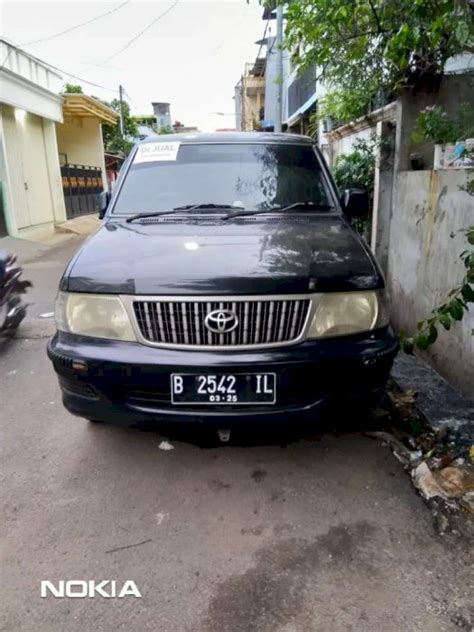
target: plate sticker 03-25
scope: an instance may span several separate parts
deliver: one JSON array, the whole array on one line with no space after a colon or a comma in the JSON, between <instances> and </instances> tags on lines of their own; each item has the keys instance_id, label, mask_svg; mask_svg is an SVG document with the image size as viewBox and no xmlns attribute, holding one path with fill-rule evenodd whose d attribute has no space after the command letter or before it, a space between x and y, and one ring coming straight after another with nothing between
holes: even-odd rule
<instances>
[{"instance_id":1,"label":"plate sticker 03-25","mask_svg":"<svg viewBox=\"0 0 474 632\"><path fill-rule=\"evenodd\" d=\"M138 163L160 161L176 161L179 148L181 142L150 142L139 146L134 158L133 163Z\"/></svg>"}]
</instances>

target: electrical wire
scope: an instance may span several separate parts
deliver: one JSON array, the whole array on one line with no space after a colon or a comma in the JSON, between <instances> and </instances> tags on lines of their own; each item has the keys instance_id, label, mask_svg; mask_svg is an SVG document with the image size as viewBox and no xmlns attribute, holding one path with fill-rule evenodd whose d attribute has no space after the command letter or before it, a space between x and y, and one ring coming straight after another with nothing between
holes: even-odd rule
<instances>
[{"instance_id":1,"label":"electrical wire","mask_svg":"<svg viewBox=\"0 0 474 632\"><path fill-rule=\"evenodd\" d=\"M19 44L18 46L20 47L31 45L50 40L63 35L95 21L113 13L117 11L127 4L129 4L131 0L127 0L115 8L86 21L68 28L65 30L47 37ZM12 48L10 48L6 56L0 66L0 70L3 69L9 58L12 52ZM16 50L21 50L21 49L15 46Z\"/></svg>"},{"instance_id":2,"label":"electrical wire","mask_svg":"<svg viewBox=\"0 0 474 632\"><path fill-rule=\"evenodd\" d=\"M256 59L258 59L259 56L263 46L267 31L269 26L270 18L268 18L266 22L265 28L264 31L259 49L257 53Z\"/></svg>"},{"instance_id":3,"label":"electrical wire","mask_svg":"<svg viewBox=\"0 0 474 632\"><path fill-rule=\"evenodd\" d=\"M103 61L102 64L105 64L119 55L127 49L136 41L147 31L172 10L174 9L179 2L179 0L175 0L175 2L163 12L159 15L153 20L143 29L132 38L121 48Z\"/></svg>"},{"instance_id":4,"label":"electrical wire","mask_svg":"<svg viewBox=\"0 0 474 632\"><path fill-rule=\"evenodd\" d=\"M80 81L84 83L101 89L115 93L119 93L118 89L115 89L92 82L63 69L53 64L40 59L29 53L23 49L11 43L8 43L9 49L8 53L5 58L0 68L1 71L7 62L12 50L17 50L20 52L26 53L30 57L41 64L49 67L60 72L65 75Z\"/></svg>"},{"instance_id":5,"label":"electrical wire","mask_svg":"<svg viewBox=\"0 0 474 632\"><path fill-rule=\"evenodd\" d=\"M116 7L105 12L81 23L77 24L62 31L46 37L40 39L34 40L20 44L20 46L28 46L51 40L71 32L77 29L92 23L117 11L129 4L131 0L127 0Z\"/></svg>"},{"instance_id":6,"label":"electrical wire","mask_svg":"<svg viewBox=\"0 0 474 632\"><path fill-rule=\"evenodd\" d=\"M120 92L117 88L112 88L86 80L81 77L71 73L65 70L51 64L47 62L44 62L45 64L58 71L70 77L89 85L111 92L117 94Z\"/></svg>"}]
</instances>

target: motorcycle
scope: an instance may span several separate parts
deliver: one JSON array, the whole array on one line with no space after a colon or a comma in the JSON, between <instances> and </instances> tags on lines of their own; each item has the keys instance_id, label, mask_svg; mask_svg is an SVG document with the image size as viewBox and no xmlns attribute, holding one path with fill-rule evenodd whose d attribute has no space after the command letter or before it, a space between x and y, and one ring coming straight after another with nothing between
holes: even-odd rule
<instances>
[{"instance_id":1,"label":"motorcycle","mask_svg":"<svg viewBox=\"0 0 474 632\"><path fill-rule=\"evenodd\" d=\"M26 315L27 308L27 304L22 302L22 295L26 293L28 288L32 286L32 282L25 280L21 280L23 269L16 263L16 256L6 253L0 252L0 335L12 337L17 330L20 324Z\"/></svg>"}]
</instances>

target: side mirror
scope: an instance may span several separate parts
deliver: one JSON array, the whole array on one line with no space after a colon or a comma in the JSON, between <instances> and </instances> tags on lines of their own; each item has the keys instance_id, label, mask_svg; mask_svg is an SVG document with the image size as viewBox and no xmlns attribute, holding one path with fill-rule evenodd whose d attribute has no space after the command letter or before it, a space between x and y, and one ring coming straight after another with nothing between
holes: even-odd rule
<instances>
[{"instance_id":1,"label":"side mirror","mask_svg":"<svg viewBox=\"0 0 474 632\"><path fill-rule=\"evenodd\" d=\"M100 202L99 219L103 219L105 215L107 208L111 198L111 194L107 191L104 191L100 193Z\"/></svg>"},{"instance_id":2,"label":"side mirror","mask_svg":"<svg viewBox=\"0 0 474 632\"><path fill-rule=\"evenodd\" d=\"M353 218L367 215L370 209L370 199L368 191L357 189L346 189L343 193L341 201L343 207L344 213L348 219L353 219Z\"/></svg>"}]
</instances>

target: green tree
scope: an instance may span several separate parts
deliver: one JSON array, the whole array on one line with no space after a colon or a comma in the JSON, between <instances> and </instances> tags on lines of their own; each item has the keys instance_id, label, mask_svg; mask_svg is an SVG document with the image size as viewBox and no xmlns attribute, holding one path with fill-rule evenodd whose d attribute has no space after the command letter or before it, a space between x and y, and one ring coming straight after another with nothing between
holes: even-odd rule
<instances>
[{"instance_id":1,"label":"green tree","mask_svg":"<svg viewBox=\"0 0 474 632\"><path fill-rule=\"evenodd\" d=\"M83 94L83 90L81 86L79 85L67 83L64 90L64 93L73 94Z\"/></svg>"},{"instance_id":2,"label":"green tree","mask_svg":"<svg viewBox=\"0 0 474 632\"><path fill-rule=\"evenodd\" d=\"M351 222L354 227L362 234L367 235L371 222L376 154L376 150L379 143L375 135L369 140L358 138L352 148L351 152L344 154L338 156L332 169L333 176L340 191L347 189L360 189L365 190L369 193L370 199L369 207L362 213L358 217L354 217Z\"/></svg>"},{"instance_id":3,"label":"green tree","mask_svg":"<svg viewBox=\"0 0 474 632\"><path fill-rule=\"evenodd\" d=\"M131 117L129 104L124 101L123 106L124 130L124 138L121 134L119 119L115 125L103 124L103 136L104 148L107 153L121 153L128 154L133 145L133 138L138 135L138 128L135 120ZM110 102L102 102L106 105L120 114L120 103L119 99L114 99Z\"/></svg>"},{"instance_id":4,"label":"green tree","mask_svg":"<svg viewBox=\"0 0 474 632\"><path fill-rule=\"evenodd\" d=\"M403 89L437 91L448 58L466 51L474 52L474 4L467 0L291 0L286 11L287 26L285 44L293 53L293 62L301 68L316 65L321 78L329 88L330 94L326 99L326 110L335 110L338 119L349 120L356 114L366 114L372 100L386 98Z\"/></svg>"},{"instance_id":5,"label":"green tree","mask_svg":"<svg viewBox=\"0 0 474 632\"><path fill-rule=\"evenodd\" d=\"M338 156L332 169L333 175L340 190L347 189L362 189L371 193L373 192L375 171L375 154L377 143L376 137L369 141L358 138L354 144L351 152Z\"/></svg>"}]
</instances>

